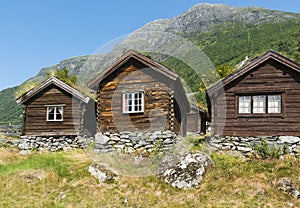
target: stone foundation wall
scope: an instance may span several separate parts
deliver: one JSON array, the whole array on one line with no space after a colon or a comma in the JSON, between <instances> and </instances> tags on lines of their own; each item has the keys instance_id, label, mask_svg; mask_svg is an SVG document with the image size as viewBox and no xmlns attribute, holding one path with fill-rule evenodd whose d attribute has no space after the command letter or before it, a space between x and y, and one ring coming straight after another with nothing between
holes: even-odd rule
<instances>
[{"instance_id":1,"label":"stone foundation wall","mask_svg":"<svg viewBox=\"0 0 300 208\"><path fill-rule=\"evenodd\" d=\"M170 131L157 131L153 132L149 132L145 133L141 132L129 132L111 133L105 132L107 133L97 133L95 136L95 153L106 152L110 152L119 151L123 153L128 153L130 154L136 152L142 153L143 152L148 152L169 150L176 142L180 138L176 134Z\"/></svg>"},{"instance_id":2,"label":"stone foundation wall","mask_svg":"<svg viewBox=\"0 0 300 208\"><path fill-rule=\"evenodd\" d=\"M279 147L280 145L283 149L287 147L287 151L289 155L290 154L297 156L295 157L299 157L300 151L300 137L290 136L280 136L258 137L243 137L221 136L213 136L208 138L207 139L207 143L211 146L219 150L232 150L241 152L243 155L248 156L254 153L253 147L257 144L261 144L263 141L267 141L268 144L273 145Z\"/></svg>"},{"instance_id":3,"label":"stone foundation wall","mask_svg":"<svg viewBox=\"0 0 300 208\"><path fill-rule=\"evenodd\" d=\"M65 151L74 148L84 148L95 139L93 137L81 136L72 136L50 137L45 137L25 136L21 136L21 140L14 140L13 142L15 146L16 146L21 150L36 150L40 151L44 150L51 151L58 151L63 150Z\"/></svg>"}]
</instances>

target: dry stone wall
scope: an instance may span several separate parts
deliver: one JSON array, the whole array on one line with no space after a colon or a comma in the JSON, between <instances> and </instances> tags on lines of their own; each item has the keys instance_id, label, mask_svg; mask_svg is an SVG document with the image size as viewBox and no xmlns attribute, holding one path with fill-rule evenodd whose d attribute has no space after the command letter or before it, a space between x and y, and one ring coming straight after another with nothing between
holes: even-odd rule
<instances>
[{"instance_id":1,"label":"dry stone wall","mask_svg":"<svg viewBox=\"0 0 300 208\"><path fill-rule=\"evenodd\" d=\"M232 150L241 152L243 155L248 156L254 153L254 146L258 144L260 144L264 141L265 141L270 145L272 145L276 147L281 147L282 149L286 149L285 152L289 154L296 155L294 156L299 157L300 151L300 137L290 136L278 136L256 137L242 137L224 136L220 136L214 135L216 136L208 137L207 139L207 143L212 147L217 149L218 150Z\"/></svg>"},{"instance_id":2,"label":"dry stone wall","mask_svg":"<svg viewBox=\"0 0 300 208\"><path fill-rule=\"evenodd\" d=\"M93 141L94 141L94 137L78 136L72 136L50 137L46 137L26 136L21 136L21 139L12 141L12 143L16 146L21 150L36 150L41 151L45 150L50 151L58 151L63 150L65 151L74 148L84 148Z\"/></svg>"},{"instance_id":3,"label":"dry stone wall","mask_svg":"<svg viewBox=\"0 0 300 208\"><path fill-rule=\"evenodd\" d=\"M175 145L177 141L180 137L173 132L169 131L141 132L131 132L127 132L113 133L97 133L95 137L79 136L72 136L50 137L28 136L23 136L18 140L9 140L1 139L0 144L5 145L9 145L18 147L21 150L55 151L65 150L64 151L74 148L84 148L89 145L94 144L94 151L97 153L104 153L117 151L130 154L135 152L144 153L150 153L154 151L164 151L168 150Z\"/></svg>"},{"instance_id":4,"label":"dry stone wall","mask_svg":"<svg viewBox=\"0 0 300 208\"><path fill-rule=\"evenodd\" d=\"M169 150L176 142L180 138L176 134L170 131L141 132L135 131L137 132L131 132L109 133L110 132L103 133L99 133L95 135L95 153L107 152L120 151L118 152L133 154L131 153L137 152L141 153L143 152L164 151Z\"/></svg>"}]
</instances>

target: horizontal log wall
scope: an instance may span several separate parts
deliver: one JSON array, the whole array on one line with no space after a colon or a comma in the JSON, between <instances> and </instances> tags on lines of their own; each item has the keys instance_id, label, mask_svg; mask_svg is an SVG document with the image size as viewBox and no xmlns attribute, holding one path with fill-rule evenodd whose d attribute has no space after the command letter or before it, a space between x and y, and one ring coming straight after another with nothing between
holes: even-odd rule
<instances>
[{"instance_id":1,"label":"horizontal log wall","mask_svg":"<svg viewBox=\"0 0 300 208\"><path fill-rule=\"evenodd\" d=\"M53 85L47 88L34 97L27 105L25 115L25 134L28 135L78 135L80 128L80 119L81 115L80 110L81 110L80 103L76 98L72 99L72 96L62 90L58 88ZM64 104L63 111L63 121L46 121L47 111L47 107L44 105L58 105L60 104Z\"/></svg>"},{"instance_id":2,"label":"horizontal log wall","mask_svg":"<svg viewBox=\"0 0 300 208\"><path fill-rule=\"evenodd\" d=\"M200 130L200 121L201 123L200 115L196 112L189 112L191 113L187 114L187 132L199 132Z\"/></svg>"},{"instance_id":3,"label":"horizontal log wall","mask_svg":"<svg viewBox=\"0 0 300 208\"><path fill-rule=\"evenodd\" d=\"M237 80L225 89L225 96L216 96L218 99L211 97L212 109L212 126L215 134L231 136L260 136L283 135L287 135L300 136L300 74L278 63L271 61L268 62ZM273 94L274 93L278 93L282 95L282 113L275 115L269 114L257 115L253 114L249 115L241 115L237 113L238 109L238 95L242 94L249 95ZM222 121L226 121L224 126L222 126Z\"/></svg>"},{"instance_id":4,"label":"horizontal log wall","mask_svg":"<svg viewBox=\"0 0 300 208\"><path fill-rule=\"evenodd\" d=\"M155 73L153 69L146 68L141 63L134 60L129 60L123 67L117 70L114 74L109 77L99 86L97 99L98 101L98 131L103 132L135 131L162 130L170 130L170 113L171 107L170 98L172 91L169 80L163 80L162 75ZM122 92L134 92L140 90L144 90L144 113L123 114L122 109Z\"/></svg>"}]
</instances>

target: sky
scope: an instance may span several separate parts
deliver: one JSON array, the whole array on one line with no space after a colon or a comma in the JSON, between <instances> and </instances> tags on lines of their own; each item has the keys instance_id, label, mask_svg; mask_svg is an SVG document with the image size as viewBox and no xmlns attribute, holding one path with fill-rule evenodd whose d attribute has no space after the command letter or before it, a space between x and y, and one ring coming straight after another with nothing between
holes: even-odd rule
<instances>
[{"instance_id":1,"label":"sky","mask_svg":"<svg viewBox=\"0 0 300 208\"><path fill-rule=\"evenodd\" d=\"M215 3L241 7L255 6L278 10L300 13L300 1L296 0L210 0L203 1L199 0L87 0L0 0L0 69L1 73L0 80L0 90L19 85L31 77L36 75L41 68L55 64L64 59L77 56L92 54L103 45L117 38L131 33L135 30L156 19L169 18L182 14L195 4L202 3Z\"/></svg>"}]
</instances>

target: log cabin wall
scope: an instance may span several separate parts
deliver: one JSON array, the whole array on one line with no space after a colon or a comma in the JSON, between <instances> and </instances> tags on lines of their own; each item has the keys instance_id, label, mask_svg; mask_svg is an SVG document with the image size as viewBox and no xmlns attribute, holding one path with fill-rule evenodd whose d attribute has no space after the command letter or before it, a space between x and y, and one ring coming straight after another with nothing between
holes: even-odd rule
<instances>
[{"instance_id":1,"label":"log cabin wall","mask_svg":"<svg viewBox=\"0 0 300 208\"><path fill-rule=\"evenodd\" d=\"M177 134L181 134L179 133L184 132L185 135L185 129L182 129L182 128L181 124L184 119L183 116L185 115L182 115L178 101L175 98L174 101L174 114L172 118L174 123L174 132Z\"/></svg>"},{"instance_id":2,"label":"log cabin wall","mask_svg":"<svg viewBox=\"0 0 300 208\"><path fill-rule=\"evenodd\" d=\"M300 136L300 73L276 61L269 59L244 75L235 80L227 86L225 88L225 96L219 96L217 91L211 98L211 120L214 133L218 135L235 136L261 136L284 135ZM242 115L238 113L238 95L272 95L275 94L281 94L281 113L271 114L256 114ZM225 122L224 128L220 125L224 120Z\"/></svg>"},{"instance_id":3,"label":"log cabin wall","mask_svg":"<svg viewBox=\"0 0 300 208\"><path fill-rule=\"evenodd\" d=\"M173 96L172 82L165 77L151 69L148 68L140 62L134 59L130 59L129 61L104 80L99 86L97 93L98 108L97 106L98 131L103 132L135 131L140 131L171 130L172 123L171 118L173 114L172 103L171 101ZM134 92L140 90L144 91L144 113L136 113L124 114L122 111L122 93L127 92Z\"/></svg>"},{"instance_id":4,"label":"log cabin wall","mask_svg":"<svg viewBox=\"0 0 300 208\"><path fill-rule=\"evenodd\" d=\"M81 113L81 105L79 100L73 97L59 88L54 85L51 85L42 91L33 98L29 100L26 104L25 111L24 131L26 135L58 136L59 135L79 135L81 127L80 128L82 114ZM47 121L46 117L47 115L47 105L58 105L61 104L65 105L63 108L63 121Z\"/></svg>"},{"instance_id":5,"label":"log cabin wall","mask_svg":"<svg viewBox=\"0 0 300 208\"><path fill-rule=\"evenodd\" d=\"M199 111L195 109L192 109L187 115L187 132L200 132L201 119L200 116Z\"/></svg>"}]
</instances>

